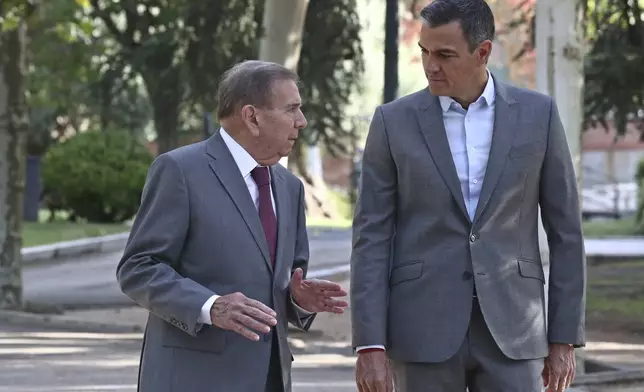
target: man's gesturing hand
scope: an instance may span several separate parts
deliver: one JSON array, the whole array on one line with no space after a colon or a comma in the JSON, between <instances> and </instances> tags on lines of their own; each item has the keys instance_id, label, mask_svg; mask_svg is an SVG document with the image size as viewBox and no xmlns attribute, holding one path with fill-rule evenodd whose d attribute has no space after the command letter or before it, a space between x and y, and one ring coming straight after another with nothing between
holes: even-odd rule
<instances>
[{"instance_id":1,"label":"man's gesturing hand","mask_svg":"<svg viewBox=\"0 0 644 392\"><path fill-rule=\"evenodd\" d=\"M348 302L341 300L336 300L335 297L343 297L347 295L340 285L330 281L314 279L303 279L303 269L297 268L293 274L290 284L290 292L293 299L298 306L310 312L330 312L338 314L343 314L343 308L348 306Z\"/></svg>"},{"instance_id":2,"label":"man's gesturing hand","mask_svg":"<svg viewBox=\"0 0 644 392\"><path fill-rule=\"evenodd\" d=\"M258 301L248 298L241 293L234 293L218 297L214 302L210 312L212 324L220 328L235 332L251 340L255 341L259 340L259 336L250 329L263 333L268 333L277 323L275 311Z\"/></svg>"},{"instance_id":3,"label":"man's gesturing hand","mask_svg":"<svg viewBox=\"0 0 644 392\"><path fill-rule=\"evenodd\" d=\"M544 387L547 386L547 392L562 392L568 388L575 377L576 367L575 352L572 346L565 344L551 344L549 350L549 356L545 359L544 368L542 374L544 383Z\"/></svg>"},{"instance_id":4,"label":"man's gesturing hand","mask_svg":"<svg viewBox=\"0 0 644 392\"><path fill-rule=\"evenodd\" d=\"M359 353L357 358L355 374L356 382L359 392L393 392L393 383L392 376L385 351L375 351L366 353Z\"/></svg>"}]
</instances>

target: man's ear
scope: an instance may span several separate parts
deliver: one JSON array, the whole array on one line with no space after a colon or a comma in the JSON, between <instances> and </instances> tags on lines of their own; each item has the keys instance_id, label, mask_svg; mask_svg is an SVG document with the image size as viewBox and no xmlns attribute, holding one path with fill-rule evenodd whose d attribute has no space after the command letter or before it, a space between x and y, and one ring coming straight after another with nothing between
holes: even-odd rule
<instances>
[{"instance_id":1,"label":"man's ear","mask_svg":"<svg viewBox=\"0 0 644 392\"><path fill-rule=\"evenodd\" d=\"M258 111L254 106L250 105L245 105L241 110L241 118L248 128L253 136L258 137L259 135L259 130Z\"/></svg>"},{"instance_id":2,"label":"man's ear","mask_svg":"<svg viewBox=\"0 0 644 392\"><path fill-rule=\"evenodd\" d=\"M492 50L492 42L488 40L485 40L479 45L477 49L476 49L479 60L482 64L487 64Z\"/></svg>"}]
</instances>

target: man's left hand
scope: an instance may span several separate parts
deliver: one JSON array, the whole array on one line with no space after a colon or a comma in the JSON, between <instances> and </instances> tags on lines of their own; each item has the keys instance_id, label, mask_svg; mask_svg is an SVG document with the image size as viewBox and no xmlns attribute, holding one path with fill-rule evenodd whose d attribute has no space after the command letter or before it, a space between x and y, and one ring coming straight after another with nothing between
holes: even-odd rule
<instances>
[{"instance_id":1,"label":"man's left hand","mask_svg":"<svg viewBox=\"0 0 644 392\"><path fill-rule=\"evenodd\" d=\"M543 373L542 373L544 385L548 387L546 392L562 392L569 387L575 377L576 369L576 361L574 348L567 344L551 344L549 348L549 355L545 360Z\"/></svg>"},{"instance_id":2,"label":"man's left hand","mask_svg":"<svg viewBox=\"0 0 644 392\"><path fill-rule=\"evenodd\" d=\"M303 279L303 269L297 268L293 274L290 284L290 292L292 297L296 304L305 310L313 313L324 312L329 312L338 314L342 314L348 305L346 301L335 299L347 295L340 285L330 281L314 279Z\"/></svg>"}]
</instances>

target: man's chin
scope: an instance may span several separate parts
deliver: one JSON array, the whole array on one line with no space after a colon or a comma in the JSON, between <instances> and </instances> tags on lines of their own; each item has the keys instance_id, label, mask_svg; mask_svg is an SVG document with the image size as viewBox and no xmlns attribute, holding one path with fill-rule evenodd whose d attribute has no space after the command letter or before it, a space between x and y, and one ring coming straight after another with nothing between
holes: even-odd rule
<instances>
[{"instance_id":1,"label":"man's chin","mask_svg":"<svg viewBox=\"0 0 644 392\"><path fill-rule=\"evenodd\" d=\"M430 93L435 96L449 96L449 93L447 88L438 84L431 84L431 82L428 86Z\"/></svg>"}]
</instances>

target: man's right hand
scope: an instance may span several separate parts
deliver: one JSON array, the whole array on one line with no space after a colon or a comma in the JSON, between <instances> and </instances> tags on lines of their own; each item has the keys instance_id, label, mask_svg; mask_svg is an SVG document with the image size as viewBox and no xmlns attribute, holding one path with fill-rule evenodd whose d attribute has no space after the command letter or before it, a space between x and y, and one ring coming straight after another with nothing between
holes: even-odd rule
<instances>
[{"instance_id":1,"label":"man's right hand","mask_svg":"<svg viewBox=\"0 0 644 392\"><path fill-rule=\"evenodd\" d=\"M210 311L211 321L213 325L223 329L235 332L251 340L255 341L259 341L259 336L250 329L262 333L266 333L270 332L272 326L277 325L276 313L266 305L258 301L248 298L240 292L218 297L214 302Z\"/></svg>"},{"instance_id":2,"label":"man's right hand","mask_svg":"<svg viewBox=\"0 0 644 392\"><path fill-rule=\"evenodd\" d=\"M356 382L359 392L393 392L393 387L392 374L388 363L388 359L385 352L380 350L362 353L358 353L356 368Z\"/></svg>"}]
</instances>

